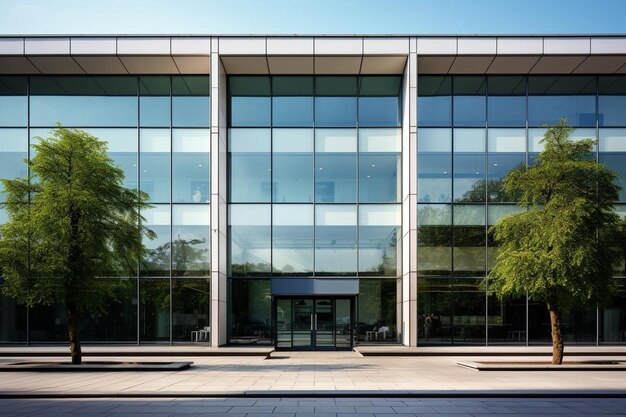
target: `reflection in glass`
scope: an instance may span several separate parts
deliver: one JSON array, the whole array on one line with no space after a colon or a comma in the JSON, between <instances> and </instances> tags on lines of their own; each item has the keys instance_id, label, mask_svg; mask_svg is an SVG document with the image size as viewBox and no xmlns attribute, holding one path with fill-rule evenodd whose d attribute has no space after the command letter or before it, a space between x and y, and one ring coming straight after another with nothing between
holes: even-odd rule
<instances>
[{"instance_id":1,"label":"reflection in glass","mask_svg":"<svg viewBox=\"0 0 626 417\"><path fill-rule=\"evenodd\" d=\"M487 193L487 198L489 202L501 202L516 201L515 196L510 196L505 194L502 188L503 184L503 180L508 173L517 168L524 166L525 162L526 142L525 129L489 129L488 134Z\"/></svg>"},{"instance_id":2,"label":"reflection in glass","mask_svg":"<svg viewBox=\"0 0 626 417\"><path fill-rule=\"evenodd\" d=\"M169 327L170 325L170 286L169 279L139 279L140 305L139 304L140 317L140 341L150 342L169 341L170 333Z\"/></svg>"},{"instance_id":3,"label":"reflection in glass","mask_svg":"<svg viewBox=\"0 0 626 417\"><path fill-rule=\"evenodd\" d=\"M401 146L400 129L359 129L359 201L363 203L372 202L399 202L401 191L401 182L397 173L401 171Z\"/></svg>"},{"instance_id":4,"label":"reflection in glass","mask_svg":"<svg viewBox=\"0 0 626 417\"><path fill-rule=\"evenodd\" d=\"M599 343L626 343L626 279L620 278L616 280L616 290L609 305L604 308L599 310Z\"/></svg>"},{"instance_id":5,"label":"reflection in glass","mask_svg":"<svg viewBox=\"0 0 626 417\"><path fill-rule=\"evenodd\" d=\"M397 281L394 279L359 279L359 285L358 308L358 326L357 337L360 342L366 343L379 342L383 343L395 342L399 340L398 329L398 307L397 309L398 298Z\"/></svg>"},{"instance_id":6,"label":"reflection in glass","mask_svg":"<svg viewBox=\"0 0 626 417\"><path fill-rule=\"evenodd\" d=\"M596 126L596 78L591 76L531 76L528 80L529 85L528 110L528 120L529 126L542 126L546 124L554 124L565 117L571 126Z\"/></svg>"},{"instance_id":7,"label":"reflection in glass","mask_svg":"<svg viewBox=\"0 0 626 417\"><path fill-rule=\"evenodd\" d=\"M271 299L270 280L258 279L229 279L230 288L228 304L229 308L229 321L230 325L229 338L229 342L235 344L272 344Z\"/></svg>"},{"instance_id":8,"label":"reflection in glass","mask_svg":"<svg viewBox=\"0 0 626 417\"><path fill-rule=\"evenodd\" d=\"M315 206L315 272L321 275L352 275L356 273L357 263L357 208L353 205L319 205Z\"/></svg>"},{"instance_id":9,"label":"reflection in glass","mask_svg":"<svg viewBox=\"0 0 626 417\"><path fill-rule=\"evenodd\" d=\"M141 266L140 273L143 276L169 276L170 268L170 205L154 205L153 207L142 212L142 214L145 218L145 226L155 232L157 236L154 240L147 239L144 235L143 240L147 250L147 253Z\"/></svg>"},{"instance_id":10,"label":"reflection in glass","mask_svg":"<svg viewBox=\"0 0 626 417\"><path fill-rule=\"evenodd\" d=\"M450 275L452 268L452 210L451 205L435 204L419 204L417 211L418 220L417 237L417 264L418 274L422 276L433 275Z\"/></svg>"},{"instance_id":11,"label":"reflection in glass","mask_svg":"<svg viewBox=\"0 0 626 417\"><path fill-rule=\"evenodd\" d=\"M488 344L525 344L527 335L526 328L526 297L512 299L508 299L501 301L491 295L488 299Z\"/></svg>"},{"instance_id":12,"label":"reflection in glass","mask_svg":"<svg viewBox=\"0 0 626 417\"><path fill-rule=\"evenodd\" d=\"M172 76L172 126L177 127L209 127L210 123L210 77L207 75L184 75L184 76Z\"/></svg>"},{"instance_id":13,"label":"reflection in glass","mask_svg":"<svg viewBox=\"0 0 626 417\"><path fill-rule=\"evenodd\" d=\"M313 271L313 264L314 214L313 205L278 205L273 205L273 225L272 238L273 272L277 274L293 275L302 274L310 275Z\"/></svg>"},{"instance_id":14,"label":"reflection in glass","mask_svg":"<svg viewBox=\"0 0 626 417\"><path fill-rule=\"evenodd\" d=\"M362 277L366 275L379 276L397 276L399 269L398 247L400 242L401 205L359 205L359 273Z\"/></svg>"},{"instance_id":15,"label":"reflection in glass","mask_svg":"<svg viewBox=\"0 0 626 417\"><path fill-rule=\"evenodd\" d=\"M452 126L452 78L448 76L420 76L418 79L418 96L417 100L418 122L418 126Z\"/></svg>"},{"instance_id":16,"label":"reflection in glass","mask_svg":"<svg viewBox=\"0 0 626 417\"><path fill-rule=\"evenodd\" d=\"M599 126L626 126L626 76L599 76L599 83L598 112L598 118Z\"/></svg>"},{"instance_id":17,"label":"reflection in glass","mask_svg":"<svg viewBox=\"0 0 626 417\"><path fill-rule=\"evenodd\" d=\"M271 210L270 205L242 205L230 204L229 209L229 226L230 252L230 275L234 276L267 275L271 270Z\"/></svg>"},{"instance_id":18,"label":"reflection in glass","mask_svg":"<svg viewBox=\"0 0 626 417\"><path fill-rule=\"evenodd\" d=\"M0 76L0 126L17 127L26 126L28 123L28 110L27 85L27 77L7 76Z\"/></svg>"},{"instance_id":19,"label":"reflection in glass","mask_svg":"<svg viewBox=\"0 0 626 417\"><path fill-rule=\"evenodd\" d=\"M137 189L137 170L138 148L137 129L125 128L92 128L84 130L90 134L108 143L108 154L118 166L122 168L124 172L124 187L133 189Z\"/></svg>"},{"instance_id":20,"label":"reflection in glass","mask_svg":"<svg viewBox=\"0 0 626 417\"><path fill-rule=\"evenodd\" d=\"M273 129L272 162L273 192L273 202L313 202L313 129Z\"/></svg>"},{"instance_id":21,"label":"reflection in glass","mask_svg":"<svg viewBox=\"0 0 626 417\"><path fill-rule=\"evenodd\" d=\"M485 330L486 304L485 291L480 290L480 285L481 279L453 279L453 286L454 302L453 333L454 343L479 344L484 344L486 335Z\"/></svg>"},{"instance_id":22,"label":"reflection in glass","mask_svg":"<svg viewBox=\"0 0 626 417\"><path fill-rule=\"evenodd\" d=\"M209 318L210 310L210 279L179 279L172 280L172 339L175 341L190 342L194 341L210 343L210 322ZM198 332L197 335L191 332Z\"/></svg>"},{"instance_id":23,"label":"reflection in glass","mask_svg":"<svg viewBox=\"0 0 626 417\"><path fill-rule=\"evenodd\" d=\"M356 131L351 129L316 129L315 148L316 152L315 165L315 187L316 203L356 203L357 173L357 142Z\"/></svg>"},{"instance_id":24,"label":"reflection in glass","mask_svg":"<svg viewBox=\"0 0 626 417\"><path fill-rule=\"evenodd\" d=\"M229 180L230 202L271 202L271 129L229 129L229 148L230 162L228 166L230 171Z\"/></svg>"},{"instance_id":25,"label":"reflection in glass","mask_svg":"<svg viewBox=\"0 0 626 417\"><path fill-rule=\"evenodd\" d=\"M526 122L526 76L490 76L488 79L488 125L495 127L524 127Z\"/></svg>"},{"instance_id":26,"label":"reflection in glass","mask_svg":"<svg viewBox=\"0 0 626 417\"><path fill-rule=\"evenodd\" d=\"M170 127L171 121L170 111L171 107L170 97L171 83L171 78L168 76L143 76L139 78L139 88L140 92L139 103L139 113L140 125L143 127Z\"/></svg>"},{"instance_id":27,"label":"reflection in glass","mask_svg":"<svg viewBox=\"0 0 626 417\"><path fill-rule=\"evenodd\" d=\"M454 126L471 126L484 127L486 120L486 77L482 76L455 76L453 79L453 107L454 111L453 116L453 120Z\"/></svg>"},{"instance_id":28,"label":"reflection in glass","mask_svg":"<svg viewBox=\"0 0 626 417\"><path fill-rule=\"evenodd\" d=\"M173 129L172 134L172 162L173 202L198 203L210 203L210 133L208 129Z\"/></svg>"},{"instance_id":29,"label":"reflection in glass","mask_svg":"<svg viewBox=\"0 0 626 417\"><path fill-rule=\"evenodd\" d=\"M172 276L206 276L210 275L210 257L209 253L210 241L210 205L173 205L173 212L172 245Z\"/></svg>"},{"instance_id":30,"label":"reflection in glass","mask_svg":"<svg viewBox=\"0 0 626 417\"><path fill-rule=\"evenodd\" d=\"M483 276L485 273L486 254L485 249L486 238L485 221L485 206L481 205L455 205L453 211L453 222L454 226L453 235L453 254L454 276Z\"/></svg>"},{"instance_id":31,"label":"reflection in glass","mask_svg":"<svg viewBox=\"0 0 626 417\"><path fill-rule=\"evenodd\" d=\"M447 278L418 278L417 287L418 329L418 344L441 343L452 343L452 332L453 298L451 280Z\"/></svg>"},{"instance_id":32,"label":"reflection in glass","mask_svg":"<svg viewBox=\"0 0 626 417\"><path fill-rule=\"evenodd\" d=\"M28 174L28 168L24 161L28 156L28 135L26 129L0 129L0 179L14 179L19 177L26 178ZM4 186L0 182L0 203L5 201L6 196L2 191Z\"/></svg>"},{"instance_id":33,"label":"reflection in glass","mask_svg":"<svg viewBox=\"0 0 626 417\"><path fill-rule=\"evenodd\" d=\"M612 129L604 128L599 130L599 162L603 164L614 171L618 174L618 182L621 187L619 201L626 201L626 164L624 163L626 160L626 129Z\"/></svg>"},{"instance_id":34,"label":"reflection in glass","mask_svg":"<svg viewBox=\"0 0 626 417\"><path fill-rule=\"evenodd\" d=\"M417 170L418 176L417 189L419 202L451 202L452 198L452 129L429 129L421 128L418 134L418 163Z\"/></svg>"},{"instance_id":35,"label":"reflection in glass","mask_svg":"<svg viewBox=\"0 0 626 417\"><path fill-rule=\"evenodd\" d=\"M454 150L453 165L454 179L453 186L455 202L481 202L485 201L486 194L485 163L485 129L454 129Z\"/></svg>"},{"instance_id":36,"label":"reflection in glass","mask_svg":"<svg viewBox=\"0 0 626 417\"><path fill-rule=\"evenodd\" d=\"M108 300L103 311L88 311L83 314L79 322L81 340L86 341L96 341L100 342L119 341L126 341L128 342L137 340L137 279L133 277L131 278L118 280L117 299Z\"/></svg>"},{"instance_id":37,"label":"reflection in glass","mask_svg":"<svg viewBox=\"0 0 626 417\"><path fill-rule=\"evenodd\" d=\"M169 129L140 129L140 189L148 194L150 202L163 203L170 201L170 158L171 142Z\"/></svg>"}]
</instances>

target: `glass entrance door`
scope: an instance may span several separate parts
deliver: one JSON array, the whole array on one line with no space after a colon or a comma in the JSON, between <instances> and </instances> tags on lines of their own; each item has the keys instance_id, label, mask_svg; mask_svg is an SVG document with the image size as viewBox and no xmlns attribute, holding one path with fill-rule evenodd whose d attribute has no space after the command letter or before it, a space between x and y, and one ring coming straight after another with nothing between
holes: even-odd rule
<instances>
[{"instance_id":1,"label":"glass entrance door","mask_svg":"<svg viewBox=\"0 0 626 417\"><path fill-rule=\"evenodd\" d=\"M349 298L317 297L297 297L295 298L275 298L274 311L276 335L276 350L352 350L354 306L353 299Z\"/></svg>"}]
</instances>

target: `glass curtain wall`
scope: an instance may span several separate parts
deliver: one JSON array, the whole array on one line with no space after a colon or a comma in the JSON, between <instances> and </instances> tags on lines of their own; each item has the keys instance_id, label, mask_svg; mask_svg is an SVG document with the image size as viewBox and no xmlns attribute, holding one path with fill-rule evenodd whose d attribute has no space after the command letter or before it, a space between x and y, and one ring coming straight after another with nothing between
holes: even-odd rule
<instances>
[{"instance_id":1,"label":"glass curtain wall","mask_svg":"<svg viewBox=\"0 0 626 417\"><path fill-rule=\"evenodd\" d=\"M110 158L124 170L126 187L140 189L148 194L152 208L145 211L146 225L157 233L157 239L144 242L150 251L138 269L138 276L123 278L118 301L110 301L104 312L87 312L81 320L81 338L87 342L193 342L197 330L209 332L210 218L210 117L209 76L58 76L0 77L0 178L26 177L28 169L23 161L29 157L29 145L37 141L37 137L48 137L59 122L65 127L82 129L108 143ZM28 312L29 329L26 328L26 309L1 297L0 342L43 342L67 340L65 312L59 306L35 307Z\"/></svg>"},{"instance_id":2,"label":"glass curtain wall","mask_svg":"<svg viewBox=\"0 0 626 417\"><path fill-rule=\"evenodd\" d=\"M389 277L394 286L399 273L400 181L401 170L400 99L401 77L373 76L230 76L228 80L229 96L229 270L231 297L249 293L244 287L264 282L269 292L268 277L293 276L313 277ZM246 308L258 310L242 312L240 303L230 304L229 341L236 343L262 340L269 343L263 328L270 317L271 302L256 300ZM397 340L394 296L394 315L388 325L394 328L387 340Z\"/></svg>"},{"instance_id":3,"label":"glass curtain wall","mask_svg":"<svg viewBox=\"0 0 626 417\"><path fill-rule=\"evenodd\" d=\"M496 261L498 249L488 229L504 216L520 212L515 195L506 195L501 189L503 177L511 170L525 164L532 164L543 147L540 141L546 131L544 124L554 124L564 117L575 129L571 139L594 138L599 142L591 157L617 171L621 185L625 185L626 139L626 76L419 76L418 81L417 209L418 329L418 343L515 344L549 343L550 337L548 312L543 304L522 298L502 301L487 295L477 284L485 276ZM622 338L626 302L620 289L616 294L611 305L602 310L590 309L565 313L562 324L565 339L569 344L626 343L626 336ZM624 266L616 267L616 282L621 282L624 272ZM623 191L615 208L620 212L626 211L620 204L626 197Z\"/></svg>"}]
</instances>

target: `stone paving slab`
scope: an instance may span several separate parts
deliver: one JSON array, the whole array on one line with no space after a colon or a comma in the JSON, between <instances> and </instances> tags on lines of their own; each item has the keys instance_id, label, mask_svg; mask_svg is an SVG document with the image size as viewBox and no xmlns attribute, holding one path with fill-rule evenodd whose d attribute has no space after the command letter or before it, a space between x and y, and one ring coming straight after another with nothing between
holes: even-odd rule
<instances>
[{"instance_id":1,"label":"stone paving slab","mask_svg":"<svg viewBox=\"0 0 626 417\"><path fill-rule=\"evenodd\" d=\"M273 399L253 398L244 399L227 397L196 400L175 397L155 399L144 398L130 399L109 398L95 399L0 399L0 417L38 416L133 417L153 416L162 417L200 417L223 416L259 417L263 416L284 417L330 416L335 417L360 416L364 417L389 416L473 416L478 417L504 415L517 417L528 416L604 416L609 417L626 416L626 398L580 399L547 398L543 399L491 398L469 399L442 398L432 399L344 398L277 398Z\"/></svg>"}]
</instances>

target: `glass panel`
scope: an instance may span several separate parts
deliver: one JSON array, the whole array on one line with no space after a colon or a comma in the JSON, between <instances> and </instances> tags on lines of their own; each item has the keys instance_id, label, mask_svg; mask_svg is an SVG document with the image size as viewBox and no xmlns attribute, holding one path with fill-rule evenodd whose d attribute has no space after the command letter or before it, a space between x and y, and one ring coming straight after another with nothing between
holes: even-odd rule
<instances>
[{"instance_id":1,"label":"glass panel","mask_svg":"<svg viewBox=\"0 0 626 417\"><path fill-rule=\"evenodd\" d=\"M616 279L616 290L609 305L599 311L599 329L600 343L626 343L626 278Z\"/></svg>"},{"instance_id":2,"label":"glass panel","mask_svg":"<svg viewBox=\"0 0 626 417\"><path fill-rule=\"evenodd\" d=\"M229 129L229 143L230 159L229 168L230 172L229 180L230 202L271 202L271 129Z\"/></svg>"},{"instance_id":3,"label":"glass panel","mask_svg":"<svg viewBox=\"0 0 626 417\"><path fill-rule=\"evenodd\" d=\"M526 328L526 297L501 301L491 295L488 300L488 332L489 338L488 342L491 344L525 344L527 335Z\"/></svg>"},{"instance_id":4,"label":"glass panel","mask_svg":"<svg viewBox=\"0 0 626 417\"><path fill-rule=\"evenodd\" d=\"M486 194L485 165L485 129L454 129L454 155L453 162L454 181L453 186L455 202L481 202L485 201Z\"/></svg>"},{"instance_id":5,"label":"glass panel","mask_svg":"<svg viewBox=\"0 0 626 417\"><path fill-rule=\"evenodd\" d=\"M614 171L618 174L618 182L621 187L619 201L626 201L626 164L623 163L626 161L626 129L610 129L604 128L599 130L599 162L603 164Z\"/></svg>"},{"instance_id":6,"label":"glass panel","mask_svg":"<svg viewBox=\"0 0 626 417\"><path fill-rule=\"evenodd\" d=\"M599 76L598 116L599 126L626 126L626 76Z\"/></svg>"},{"instance_id":7,"label":"glass panel","mask_svg":"<svg viewBox=\"0 0 626 417\"><path fill-rule=\"evenodd\" d=\"M293 348L308 348L313 346L312 338L314 325L313 323L314 315L313 299L295 299L294 304L293 340Z\"/></svg>"},{"instance_id":8,"label":"glass panel","mask_svg":"<svg viewBox=\"0 0 626 417\"><path fill-rule=\"evenodd\" d=\"M315 125L318 127L353 127L357 125L357 97L315 97Z\"/></svg>"},{"instance_id":9,"label":"glass panel","mask_svg":"<svg viewBox=\"0 0 626 417\"><path fill-rule=\"evenodd\" d=\"M20 177L25 179L28 175L28 168L24 160L28 158L28 136L27 129L0 129L0 179L14 179ZM0 203L6 201L6 196L2 191L4 187L0 182Z\"/></svg>"},{"instance_id":10,"label":"glass panel","mask_svg":"<svg viewBox=\"0 0 626 417\"><path fill-rule=\"evenodd\" d=\"M161 341L169 341L170 297L170 286L169 279L140 279L139 283L140 293L140 341L156 342Z\"/></svg>"},{"instance_id":11,"label":"glass panel","mask_svg":"<svg viewBox=\"0 0 626 417\"><path fill-rule=\"evenodd\" d=\"M333 301L329 299L317 299L315 302L315 342L316 348L335 348L334 335L335 331L334 320Z\"/></svg>"},{"instance_id":12,"label":"glass panel","mask_svg":"<svg viewBox=\"0 0 626 417\"><path fill-rule=\"evenodd\" d=\"M271 298L270 280L258 279L249 280L237 279L229 279L230 286L229 299L228 303L230 314L230 330L229 339L230 343L239 344L272 344Z\"/></svg>"},{"instance_id":13,"label":"glass panel","mask_svg":"<svg viewBox=\"0 0 626 417\"><path fill-rule=\"evenodd\" d=\"M425 129L421 128L418 133L418 150L417 163L418 181L417 185L418 197L418 202L451 202L452 198L452 129Z\"/></svg>"},{"instance_id":14,"label":"glass panel","mask_svg":"<svg viewBox=\"0 0 626 417\"><path fill-rule=\"evenodd\" d=\"M229 205L229 225L230 251L230 274L234 276L267 275L271 270L271 205L233 205Z\"/></svg>"},{"instance_id":15,"label":"glass panel","mask_svg":"<svg viewBox=\"0 0 626 417\"><path fill-rule=\"evenodd\" d=\"M37 305L29 310L29 338L31 342L67 342L68 338L67 331L67 314L64 307L58 303L51 305Z\"/></svg>"},{"instance_id":16,"label":"glass panel","mask_svg":"<svg viewBox=\"0 0 626 417\"><path fill-rule=\"evenodd\" d=\"M273 151L272 155L273 197L273 202L313 202L313 137L314 131L310 129L273 129Z\"/></svg>"},{"instance_id":17,"label":"glass panel","mask_svg":"<svg viewBox=\"0 0 626 417\"><path fill-rule=\"evenodd\" d=\"M485 206L481 205L455 205L453 211L453 220L454 228L453 232L454 240L453 258L454 276L483 276L485 273L485 264L486 258L485 245L486 241L485 218Z\"/></svg>"},{"instance_id":18,"label":"glass panel","mask_svg":"<svg viewBox=\"0 0 626 417\"><path fill-rule=\"evenodd\" d=\"M400 129L359 129L359 202L399 202L401 191L401 182L398 174L401 170L401 144Z\"/></svg>"},{"instance_id":19,"label":"glass panel","mask_svg":"<svg viewBox=\"0 0 626 417\"><path fill-rule=\"evenodd\" d=\"M386 276L396 276L400 269L398 253L398 248L400 241L401 205L359 205L359 275Z\"/></svg>"},{"instance_id":20,"label":"glass panel","mask_svg":"<svg viewBox=\"0 0 626 417\"><path fill-rule=\"evenodd\" d=\"M489 202L500 202L515 201L515 197L506 195L502 189L503 181L504 177L512 170L525 164L526 153L526 135L524 129L488 129L488 156L487 173L487 197Z\"/></svg>"},{"instance_id":21,"label":"glass panel","mask_svg":"<svg viewBox=\"0 0 626 417\"><path fill-rule=\"evenodd\" d=\"M452 326L453 298L452 293L451 280L446 278L418 278L417 287L418 329L418 344L441 343L452 343Z\"/></svg>"},{"instance_id":22,"label":"glass panel","mask_svg":"<svg viewBox=\"0 0 626 417\"><path fill-rule=\"evenodd\" d=\"M397 281L394 279L359 279L359 286L358 309L358 340L366 343L379 342L394 342L398 341L398 336Z\"/></svg>"},{"instance_id":23,"label":"glass panel","mask_svg":"<svg viewBox=\"0 0 626 417\"><path fill-rule=\"evenodd\" d=\"M210 310L210 279L173 279L172 284L172 337L174 341L191 342L210 342L210 322L209 318Z\"/></svg>"},{"instance_id":24,"label":"glass panel","mask_svg":"<svg viewBox=\"0 0 626 417\"><path fill-rule=\"evenodd\" d=\"M335 340L335 347L339 349L351 347L352 330L351 307L351 301L348 299L337 299L335 302L335 330L334 334Z\"/></svg>"},{"instance_id":25,"label":"glass panel","mask_svg":"<svg viewBox=\"0 0 626 417\"><path fill-rule=\"evenodd\" d=\"M418 126L452 126L452 78L448 76L420 76L418 79L418 96L417 100L418 122Z\"/></svg>"},{"instance_id":26,"label":"glass panel","mask_svg":"<svg viewBox=\"0 0 626 417\"><path fill-rule=\"evenodd\" d=\"M496 205L491 204L487 206L487 223L488 227L487 240L488 245L487 250L487 268L489 272L495 264L498 254L498 248L494 240L493 235L489 228L497 223L501 219L505 217L523 212L525 210L517 205L500 204Z\"/></svg>"},{"instance_id":27,"label":"glass panel","mask_svg":"<svg viewBox=\"0 0 626 417\"><path fill-rule=\"evenodd\" d=\"M146 276L169 276L170 268L170 205L155 205L151 208L146 210L141 214L145 217L145 226L154 231L158 235L154 240L150 240L144 237L144 244L147 248L148 252L140 268L141 275Z\"/></svg>"},{"instance_id":28,"label":"glass panel","mask_svg":"<svg viewBox=\"0 0 626 417\"><path fill-rule=\"evenodd\" d=\"M172 125L175 127L210 127L210 77L206 75L172 76Z\"/></svg>"},{"instance_id":29,"label":"glass panel","mask_svg":"<svg viewBox=\"0 0 626 417\"><path fill-rule=\"evenodd\" d=\"M27 314L25 306L18 304L12 299L1 294L2 288L4 281L0 279L0 343L13 343L26 342L27 321L26 318Z\"/></svg>"},{"instance_id":30,"label":"glass panel","mask_svg":"<svg viewBox=\"0 0 626 417\"><path fill-rule=\"evenodd\" d=\"M272 87L274 95L272 99L272 109L273 117L272 122L274 127L282 126L291 127L313 127L313 77L283 76L276 76L272 78Z\"/></svg>"},{"instance_id":31,"label":"glass panel","mask_svg":"<svg viewBox=\"0 0 626 417\"><path fill-rule=\"evenodd\" d=\"M473 126L484 127L486 122L486 77L480 76L455 76L453 79L453 112L454 126Z\"/></svg>"},{"instance_id":32,"label":"glass panel","mask_svg":"<svg viewBox=\"0 0 626 417\"><path fill-rule=\"evenodd\" d=\"M327 205L316 205L315 209L316 221L315 234L316 238L315 245L315 272L321 275L352 275L356 274L357 252L356 248L357 240L357 210L356 206L341 205L337 206Z\"/></svg>"},{"instance_id":33,"label":"glass panel","mask_svg":"<svg viewBox=\"0 0 626 417\"><path fill-rule=\"evenodd\" d=\"M314 215L313 205L283 205L275 204L273 208L273 246L273 272L278 274L293 275L301 274L310 275L313 270L313 251L314 229L313 225Z\"/></svg>"},{"instance_id":34,"label":"glass panel","mask_svg":"<svg viewBox=\"0 0 626 417\"><path fill-rule=\"evenodd\" d=\"M563 118L567 119L571 126L596 126L596 78L592 76L531 76L528 80L529 85L528 110L528 120L529 126L542 126L546 124L554 124Z\"/></svg>"},{"instance_id":35,"label":"glass panel","mask_svg":"<svg viewBox=\"0 0 626 417\"><path fill-rule=\"evenodd\" d=\"M538 154L544 150L544 146L541 142L546 132L547 128L537 128L533 129L528 129L528 143L529 161L529 165L534 164L535 159L538 155ZM577 128L570 134L569 139L574 141L586 138L596 139L596 129L592 128ZM595 144L593 148L595 153L596 148Z\"/></svg>"},{"instance_id":36,"label":"glass panel","mask_svg":"<svg viewBox=\"0 0 626 417\"><path fill-rule=\"evenodd\" d=\"M27 85L27 77L0 76L0 126L9 126L13 127L24 126L28 125L28 112Z\"/></svg>"},{"instance_id":37,"label":"glass panel","mask_svg":"<svg viewBox=\"0 0 626 417\"><path fill-rule=\"evenodd\" d=\"M177 276L206 276L210 275L210 256L209 252L210 244L210 206L208 205L173 205L172 252L172 275Z\"/></svg>"},{"instance_id":38,"label":"glass panel","mask_svg":"<svg viewBox=\"0 0 626 417\"><path fill-rule=\"evenodd\" d=\"M276 339L276 344L277 348L292 348L292 299L276 299L276 306L277 310L276 315L276 330L277 334Z\"/></svg>"},{"instance_id":39,"label":"glass panel","mask_svg":"<svg viewBox=\"0 0 626 417\"><path fill-rule=\"evenodd\" d=\"M170 158L171 142L169 129L140 129L140 189L149 194L149 202L162 203L170 202Z\"/></svg>"},{"instance_id":40,"label":"glass panel","mask_svg":"<svg viewBox=\"0 0 626 417\"><path fill-rule=\"evenodd\" d=\"M359 126L363 127L368 126L376 127L391 126L400 126L400 102L399 97L402 80L400 76L362 76L360 79L360 95L358 103L359 122Z\"/></svg>"},{"instance_id":41,"label":"glass panel","mask_svg":"<svg viewBox=\"0 0 626 417\"><path fill-rule=\"evenodd\" d=\"M417 266L419 275L450 275L452 268L452 209L450 205L432 204L427 205L423 204L419 204L417 210L418 215L417 242L418 246L417 251Z\"/></svg>"},{"instance_id":42,"label":"glass panel","mask_svg":"<svg viewBox=\"0 0 626 417\"><path fill-rule=\"evenodd\" d=\"M453 279L454 306L453 308L454 314L453 320L454 334L454 343L485 344L485 336L486 303L485 292L479 289L480 279Z\"/></svg>"},{"instance_id":43,"label":"glass panel","mask_svg":"<svg viewBox=\"0 0 626 417\"><path fill-rule=\"evenodd\" d=\"M135 77L112 76L70 76L42 77L31 77L30 88L30 119L31 126L53 127L59 122L66 126L85 127L103 127L107 126L128 127L137 126L138 114L137 91L137 81Z\"/></svg>"},{"instance_id":44,"label":"glass panel","mask_svg":"<svg viewBox=\"0 0 626 417\"><path fill-rule=\"evenodd\" d=\"M357 174L357 141L356 130L350 129L317 129L316 133L316 147L315 169L316 175L315 184L316 202L321 203L352 203L356 202Z\"/></svg>"},{"instance_id":45,"label":"glass panel","mask_svg":"<svg viewBox=\"0 0 626 417\"><path fill-rule=\"evenodd\" d=\"M526 122L526 76L492 76L488 78L488 125L496 127L524 127Z\"/></svg>"},{"instance_id":46,"label":"glass panel","mask_svg":"<svg viewBox=\"0 0 626 417\"><path fill-rule=\"evenodd\" d=\"M100 128L83 129L95 137L108 143L108 155L112 158L115 163L123 169L125 174L124 185L126 188L137 189L137 180L138 170L137 166L138 152L138 136L137 129L123 128L108 128L104 129Z\"/></svg>"},{"instance_id":47,"label":"glass panel","mask_svg":"<svg viewBox=\"0 0 626 417\"><path fill-rule=\"evenodd\" d=\"M139 86L140 94L139 109L140 125L143 127L170 127L171 121L171 104L170 99L171 79L167 76L144 76L139 78Z\"/></svg>"},{"instance_id":48,"label":"glass panel","mask_svg":"<svg viewBox=\"0 0 626 417\"><path fill-rule=\"evenodd\" d=\"M191 203L210 203L210 131L206 129L173 129L172 134L172 157L173 201Z\"/></svg>"},{"instance_id":49,"label":"glass panel","mask_svg":"<svg viewBox=\"0 0 626 417\"><path fill-rule=\"evenodd\" d=\"M269 77L263 76L231 76L229 79L229 90L231 95L230 102L230 126L236 127L243 126L250 126L267 127L271 126L271 93Z\"/></svg>"}]
</instances>

